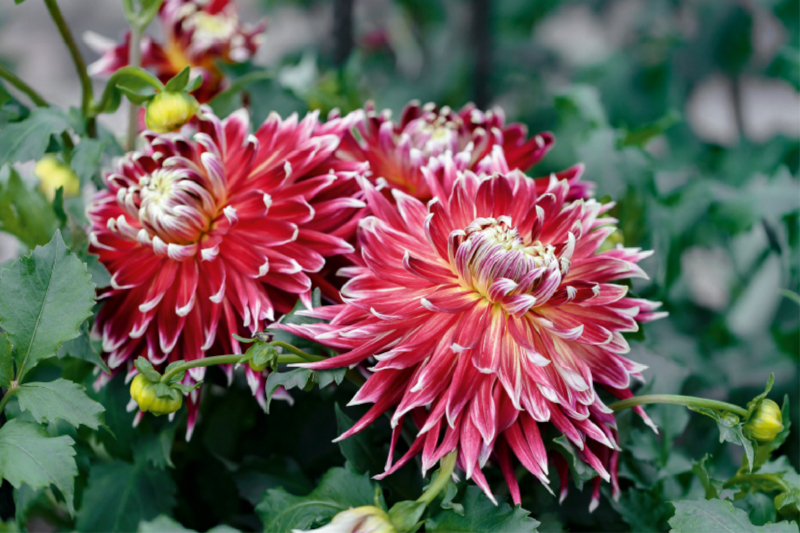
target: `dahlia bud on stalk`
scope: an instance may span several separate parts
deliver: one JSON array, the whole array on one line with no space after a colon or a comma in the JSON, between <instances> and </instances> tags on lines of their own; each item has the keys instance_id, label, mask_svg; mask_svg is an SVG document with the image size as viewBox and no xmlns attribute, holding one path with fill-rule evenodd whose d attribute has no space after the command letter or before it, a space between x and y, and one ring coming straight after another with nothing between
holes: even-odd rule
<instances>
[{"instance_id":1,"label":"dahlia bud on stalk","mask_svg":"<svg viewBox=\"0 0 800 533\"><path fill-rule=\"evenodd\" d=\"M329 524L321 528L313 530L322 533L395 533L396 530L392 524L387 513L378 507L372 506L361 506L363 507L351 508L336 515ZM294 529L292 533L303 533L304 530L300 530Z\"/></svg>"},{"instance_id":2,"label":"dahlia bud on stalk","mask_svg":"<svg viewBox=\"0 0 800 533\"><path fill-rule=\"evenodd\" d=\"M173 413L180 409L182 405L182 395L178 390L172 389L166 385L151 381L144 374L138 374L133 379L130 390L131 395L138 405L140 410L144 412L150 412L157 416ZM159 385L162 385L165 391L159 391Z\"/></svg>"},{"instance_id":3,"label":"dahlia bud on stalk","mask_svg":"<svg viewBox=\"0 0 800 533\"><path fill-rule=\"evenodd\" d=\"M164 91L157 94L147 105L145 116L145 123L151 131L161 134L175 131L191 120L199 109L199 104L193 96L184 92L174 92Z\"/></svg>"},{"instance_id":4,"label":"dahlia bud on stalk","mask_svg":"<svg viewBox=\"0 0 800 533\"><path fill-rule=\"evenodd\" d=\"M781 411L778 405L774 401L767 399L763 399L760 403L755 413L747 423L745 427L749 429L753 438L763 444L771 442L784 428Z\"/></svg>"},{"instance_id":5,"label":"dahlia bud on stalk","mask_svg":"<svg viewBox=\"0 0 800 533\"><path fill-rule=\"evenodd\" d=\"M63 193L65 197L77 196L80 192L80 181L78 177L72 170L69 165L61 161L55 155L45 155L36 164L34 168L34 175L39 179L39 188L45 195L49 201L53 200L59 187L63 187Z\"/></svg>"}]
</instances>

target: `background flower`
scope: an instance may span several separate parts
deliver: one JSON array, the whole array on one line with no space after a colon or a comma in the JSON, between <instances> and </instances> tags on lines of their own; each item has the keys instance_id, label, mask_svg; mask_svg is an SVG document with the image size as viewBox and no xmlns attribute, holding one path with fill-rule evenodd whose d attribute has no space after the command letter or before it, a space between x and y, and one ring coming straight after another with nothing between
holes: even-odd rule
<instances>
[{"instance_id":1,"label":"background flower","mask_svg":"<svg viewBox=\"0 0 800 533\"><path fill-rule=\"evenodd\" d=\"M251 136L247 111L241 110L221 121L204 108L197 123L197 132L190 138L180 134L143 134L148 145L143 152L128 153L104 179L109 189L98 193L87 212L92 224L90 249L112 274L111 287L100 295L106 301L93 327L101 338L109 367L116 370L142 354L157 366L176 360L193 360L206 355L242 353L234 334L248 336L293 307L298 297L310 307L311 278L324 266L325 257L353 250L344 239L352 227L348 222L361 202L337 195L337 180L349 180L353 173L335 170L331 156L347 123L339 119L321 125L313 112L299 123L296 114L284 120L274 114ZM266 372L256 373L247 367L248 379L259 401L263 403L263 382ZM185 377L191 383L202 380L205 368L194 368ZM189 399L191 433L196 413L196 391Z\"/></svg>"},{"instance_id":2,"label":"background flower","mask_svg":"<svg viewBox=\"0 0 800 533\"><path fill-rule=\"evenodd\" d=\"M567 202L568 182L553 179L544 193L537 193L537 184L518 171L479 176L466 169L467 162L452 159L447 154L421 170L427 189L437 195L427 205L395 188L392 192L397 205L392 205L369 181L360 178L372 215L361 221L358 238L362 264L342 270L351 280L341 289L345 304L315 309L307 314L330 323L281 326L286 330L338 349L343 355L307 366L320 369L354 365L374 357L373 373L350 404L375 404L340 440L357 433L391 408L395 443L408 413L420 431L409 451L395 463L391 447L383 478L421 452L423 473L447 453L457 448L459 466L493 499L481 469L492 456L499 462L515 504L521 501L511 456L547 485L548 462L539 424L548 422L580 450L579 456L607 480L614 479L615 495L617 441L614 418L595 391L596 383L619 397L628 394L631 378L642 379L642 367L621 355L630 350L622 332L637 331L639 324L665 315L654 311L660 304L627 296L628 288L612 282L627 278L647 276L637 263L651 253L622 247L596 254L598 248L613 230L614 219L603 215L613 206L592 200Z\"/></svg>"}]
</instances>

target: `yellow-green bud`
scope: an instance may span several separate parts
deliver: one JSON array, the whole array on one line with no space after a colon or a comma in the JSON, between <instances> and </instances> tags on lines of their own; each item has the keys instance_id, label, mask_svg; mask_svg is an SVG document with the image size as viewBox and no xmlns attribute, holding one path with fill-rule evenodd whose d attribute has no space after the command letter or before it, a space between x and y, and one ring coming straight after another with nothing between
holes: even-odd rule
<instances>
[{"instance_id":1,"label":"yellow-green bud","mask_svg":"<svg viewBox=\"0 0 800 533\"><path fill-rule=\"evenodd\" d=\"M316 533L396 533L396 530L392 524L387 513L378 507L372 506L361 506L363 507L352 508L337 514L328 525L313 531ZM304 530L292 530L292 533L303 533Z\"/></svg>"},{"instance_id":2,"label":"yellow-green bud","mask_svg":"<svg viewBox=\"0 0 800 533\"><path fill-rule=\"evenodd\" d=\"M80 181L78 177L69 166L61 161L54 155L48 154L41 158L36 164L34 168L34 174L39 180L39 188L51 202L54 198L58 187L63 187L63 193L65 197L72 197L77 196L80 192Z\"/></svg>"},{"instance_id":3,"label":"yellow-green bud","mask_svg":"<svg viewBox=\"0 0 800 533\"><path fill-rule=\"evenodd\" d=\"M774 401L767 399L762 400L757 409L746 425L752 436L760 443L768 443L775 439L776 435L783 430L782 415L779 407Z\"/></svg>"},{"instance_id":4,"label":"yellow-green bud","mask_svg":"<svg viewBox=\"0 0 800 533\"><path fill-rule=\"evenodd\" d=\"M131 396L137 403L141 411L150 412L157 416L176 412L182 405L182 395L179 390L171 389L168 397L157 397L156 390L158 383L150 381L144 374L137 374L134 378L130 390Z\"/></svg>"},{"instance_id":5,"label":"yellow-green bud","mask_svg":"<svg viewBox=\"0 0 800 533\"><path fill-rule=\"evenodd\" d=\"M800 516L800 508L797 506L800 505L800 490L795 489L789 492L784 492L778 495L774 499L774 506L779 513L787 518L794 519Z\"/></svg>"},{"instance_id":6,"label":"yellow-green bud","mask_svg":"<svg viewBox=\"0 0 800 533\"><path fill-rule=\"evenodd\" d=\"M163 91L155 96L147 105L145 116L145 121L148 128L156 133L165 133L177 130L192 119L199 108L198 102L192 95L181 92L171 92Z\"/></svg>"}]
</instances>

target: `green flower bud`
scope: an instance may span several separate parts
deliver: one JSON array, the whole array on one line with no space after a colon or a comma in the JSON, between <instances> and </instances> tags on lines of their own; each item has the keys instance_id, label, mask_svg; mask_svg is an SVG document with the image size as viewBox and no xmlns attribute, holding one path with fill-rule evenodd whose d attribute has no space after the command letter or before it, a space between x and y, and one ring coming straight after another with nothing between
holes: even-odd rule
<instances>
[{"instance_id":1,"label":"green flower bud","mask_svg":"<svg viewBox=\"0 0 800 533\"><path fill-rule=\"evenodd\" d=\"M774 401L767 399L762 400L754 414L747 423L745 427L749 429L751 434L758 442L763 444L768 443L775 439L776 435L783 430L782 415L779 407Z\"/></svg>"},{"instance_id":2,"label":"green flower bud","mask_svg":"<svg viewBox=\"0 0 800 533\"><path fill-rule=\"evenodd\" d=\"M72 170L68 164L62 162L54 155L48 154L43 157L36 163L33 173L39 180L39 189L45 194L49 201L53 201L58 188L63 186L63 193L65 197L72 197L77 196L80 192L80 181L78 177Z\"/></svg>"},{"instance_id":3,"label":"green flower bud","mask_svg":"<svg viewBox=\"0 0 800 533\"><path fill-rule=\"evenodd\" d=\"M158 396L157 391L158 383L151 381L142 374L137 374L134 378L130 390L131 396L137 403L141 411L150 412L157 416L176 412L182 405L182 401L183 397L179 390L169 389L167 396Z\"/></svg>"},{"instance_id":4,"label":"green flower bud","mask_svg":"<svg viewBox=\"0 0 800 533\"><path fill-rule=\"evenodd\" d=\"M336 515L329 524L313 531L320 533L396 533L396 530L392 524L387 513L378 507L372 506L361 506L363 507L351 508ZM295 530L291 533L303 533L304 530Z\"/></svg>"},{"instance_id":5,"label":"green flower bud","mask_svg":"<svg viewBox=\"0 0 800 533\"><path fill-rule=\"evenodd\" d=\"M157 94L147 105L145 116L145 121L148 128L156 133L167 133L178 129L192 119L199 108L198 102L192 95L182 92L172 92L164 91Z\"/></svg>"}]
</instances>

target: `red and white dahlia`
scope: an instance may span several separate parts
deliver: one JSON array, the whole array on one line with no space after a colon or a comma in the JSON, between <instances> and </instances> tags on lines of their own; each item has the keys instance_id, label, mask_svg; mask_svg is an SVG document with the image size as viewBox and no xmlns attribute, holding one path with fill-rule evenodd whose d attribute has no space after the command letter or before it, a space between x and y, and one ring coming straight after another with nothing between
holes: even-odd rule
<instances>
[{"instance_id":1,"label":"red and white dahlia","mask_svg":"<svg viewBox=\"0 0 800 533\"><path fill-rule=\"evenodd\" d=\"M230 0L164 0L158 16L166 41L163 45L156 42L148 36L143 36L141 42L141 66L152 70L162 82L166 82L187 66L192 67L193 76L201 75L203 79L202 87L192 94L202 103L207 102L224 87L223 74L216 65L216 61L239 63L247 61L256 51L263 38L266 22L262 21L253 26L240 24L236 5ZM87 37L87 44L103 56L89 67L89 74L108 76L129 63L130 33L126 34L124 42L118 44L91 33Z\"/></svg>"},{"instance_id":2,"label":"red and white dahlia","mask_svg":"<svg viewBox=\"0 0 800 533\"><path fill-rule=\"evenodd\" d=\"M427 205L397 189L393 190L394 205L367 180L359 178L372 216L361 219L358 236L362 264L342 269L349 280L342 289L343 304L318 308L308 313L329 323L278 326L343 352L330 360L302 366L319 369L349 366L374 358L372 373L351 404L375 404L340 440L360 431L392 408L393 447L407 414L420 431L409 451L395 463L390 450L384 477L421 452L423 471L432 468L447 452L458 450L458 466L492 497L481 469L492 456L502 469L515 504L521 502L512 457L547 485L548 460L541 434L546 422L565 435L579 451L579 455L618 491L616 483L617 440L613 415L596 394L596 384L619 396L627 395L631 377L640 378L643 367L622 356L630 349L622 334L664 314L653 312L660 304L626 296L628 288L613 281L646 275L636 263L651 253L622 247L598 254L598 248L614 229L615 219L601 216L611 207L592 200L567 202L569 183L554 178L541 194L536 183L518 171L479 176L447 156L422 169L425 187L436 196Z\"/></svg>"},{"instance_id":3,"label":"red and white dahlia","mask_svg":"<svg viewBox=\"0 0 800 533\"><path fill-rule=\"evenodd\" d=\"M233 334L249 336L281 313L290 311L299 297L309 307L312 280L325 264L325 257L354 250L345 239L350 237L358 220L353 216L364 203L339 194L355 173L337 166L331 158L348 123L340 118L321 125L315 112L298 121L296 114L284 120L273 113L255 133L250 135L248 114L243 108L221 121L205 106L200 112L192 139L180 134L142 134L147 144L143 151L127 154L104 179L109 189L98 193L87 211L91 222L90 249L112 274L111 287L100 295L106 301L95 320L95 333L101 337L109 368L120 369L125 362L130 375L136 372L131 363L137 356L145 356L155 365L213 355L243 353ZM253 392L263 404L264 375L246 367ZM186 374L187 384L202 380L205 368L193 368ZM189 434L194 424L197 397L189 397Z\"/></svg>"},{"instance_id":4,"label":"red and white dahlia","mask_svg":"<svg viewBox=\"0 0 800 533\"><path fill-rule=\"evenodd\" d=\"M556 142L551 132L542 132L529 139L526 125L516 123L506 125L503 109L497 108L484 112L469 103L457 112L448 107L439 108L433 103L422 105L415 100L404 108L399 122L391 121L391 111L376 112L374 104L368 103L364 109L355 113L358 117L355 130L346 134L336 155L344 160L369 162L373 179L383 178L390 188L396 188L425 202L434 196L423 176L422 169L433 159L448 152L466 168L481 174L481 162L495 150L501 147L509 168L527 171L540 161ZM577 165L557 175L558 179L566 179L570 184L569 200L591 196L592 184L579 181L583 166ZM542 193L548 187L549 177L536 180L538 193Z\"/></svg>"}]
</instances>

